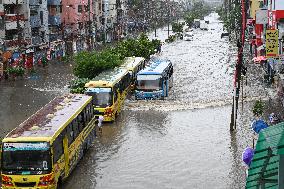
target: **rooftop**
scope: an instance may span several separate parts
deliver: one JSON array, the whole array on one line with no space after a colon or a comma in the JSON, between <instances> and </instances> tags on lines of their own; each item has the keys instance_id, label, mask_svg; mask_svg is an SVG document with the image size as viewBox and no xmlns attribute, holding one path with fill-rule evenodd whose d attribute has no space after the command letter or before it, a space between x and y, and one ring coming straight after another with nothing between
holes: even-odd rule
<instances>
[{"instance_id":1,"label":"rooftop","mask_svg":"<svg viewBox=\"0 0 284 189\"><path fill-rule=\"evenodd\" d=\"M284 155L284 122L279 124L275 125L265 129L260 132L256 146L254 156L251 164L248 171L248 175L246 181L246 189L256 189L261 188L261 185L264 184L265 188L274 189L278 189L278 175L280 159L280 155Z\"/></svg>"},{"instance_id":2,"label":"rooftop","mask_svg":"<svg viewBox=\"0 0 284 189\"><path fill-rule=\"evenodd\" d=\"M103 72L96 77L91 81L87 83L86 83L85 87L97 87L97 85L103 85L103 84L107 86L111 86L113 83L117 81L121 78L128 73L128 70L127 70L123 68L116 68L116 69Z\"/></svg>"},{"instance_id":3,"label":"rooftop","mask_svg":"<svg viewBox=\"0 0 284 189\"><path fill-rule=\"evenodd\" d=\"M155 61L151 62L149 66L148 66L144 69L140 71L139 71L138 75L149 74L162 74L165 69L166 68L172 63L168 60L153 60Z\"/></svg>"},{"instance_id":4,"label":"rooftop","mask_svg":"<svg viewBox=\"0 0 284 189\"><path fill-rule=\"evenodd\" d=\"M81 108L85 105L90 102L92 97L86 95L72 94L68 94L68 95L57 97L51 101L34 114L8 134L6 138L34 137L51 137L56 134L57 131L65 124L72 121L75 116L79 113Z\"/></svg>"},{"instance_id":5,"label":"rooftop","mask_svg":"<svg viewBox=\"0 0 284 189\"><path fill-rule=\"evenodd\" d=\"M120 66L123 68L127 68L125 69L131 70L136 67L140 64L140 62L145 60L145 58L141 57L126 57L125 59L125 63Z\"/></svg>"}]
</instances>

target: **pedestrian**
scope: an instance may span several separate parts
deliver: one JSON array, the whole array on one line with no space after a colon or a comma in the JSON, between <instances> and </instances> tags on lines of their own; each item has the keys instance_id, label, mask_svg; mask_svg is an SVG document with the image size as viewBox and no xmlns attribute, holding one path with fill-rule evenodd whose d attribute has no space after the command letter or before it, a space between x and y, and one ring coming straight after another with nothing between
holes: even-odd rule
<instances>
[{"instance_id":1,"label":"pedestrian","mask_svg":"<svg viewBox=\"0 0 284 189\"><path fill-rule=\"evenodd\" d=\"M102 135L102 123L104 119L104 117L103 116L99 116L98 121L98 130L101 135Z\"/></svg>"}]
</instances>

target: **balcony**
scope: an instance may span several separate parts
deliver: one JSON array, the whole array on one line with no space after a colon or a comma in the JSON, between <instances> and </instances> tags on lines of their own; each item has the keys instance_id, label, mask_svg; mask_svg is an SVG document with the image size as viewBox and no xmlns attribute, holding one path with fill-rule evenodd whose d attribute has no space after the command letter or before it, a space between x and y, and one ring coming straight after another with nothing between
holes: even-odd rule
<instances>
[{"instance_id":1,"label":"balcony","mask_svg":"<svg viewBox=\"0 0 284 189\"><path fill-rule=\"evenodd\" d=\"M24 28L25 24L25 21L19 21L19 28L18 27L17 21L13 21L15 22L6 22L5 27L6 30L10 30L17 29Z\"/></svg>"},{"instance_id":2,"label":"balcony","mask_svg":"<svg viewBox=\"0 0 284 189\"><path fill-rule=\"evenodd\" d=\"M54 34L50 34L49 37L49 42L60 40L62 40L62 38L63 40L62 35Z\"/></svg>"},{"instance_id":3,"label":"balcony","mask_svg":"<svg viewBox=\"0 0 284 189\"><path fill-rule=\"evenodd\" d=\"M15 40L4 40L4 45L9 48L14 47L20 46L22 45L26 45L24 46L31 44L30 41L31 40L25 40L21 39L23 40L13 39Z\"/></svg>"},{"instance_id":4,"label":"balcony","mask_svg":"<svg viewBox=\"0 0 284 189\"><path fill-rule=\"evenodd\" d=\"M14 22L18 20L21 21L25 21L26 20L24 16L24 14L18 14L20 15L14 14L6 14L4 18L6 22Z\"/></svg>"},{"instance_id":5,"label":"balcony","mask_svg":"<svg viewBox=\"0 0 284 189\"><path fill-rule=\"evenodd\" d=\"M41 25L41 21L39 16L31 16L30 18L30 22L31 28L40 27Z\"/></svg>"},{"instance_id":6,"label":"balcony","mask_svg":"<svg viewBox=\"0 0 284 189\"><path fill-rule=\"evenodd\" d=\"M18 4L25 4L25 2L26 0L3 0L3 4L5 5L6 4L14 4L14 6L17 2L18 1Z\"/></svg>"},{"instance_id":7,"label":"balcony","mask_svg":"<svg viewBox=\"0 0 284 189\"><path fill-rule=\"evenodd\" d=\"M61 23L61 19L60 15L56 16L49 16L48 19L48 24L51 25L55 25L59 26Z\"/></svg>"},{"instance_id":8,"label":"balcony","mask_svg":"<svg viewBox=\"0 0 284 189\"><path fill-rule=\"evenodd\" d=\"M35 6L39 6L39 0L30 0L29 3L29 5Z\"/></svg>"},{"instance_id":9,"label":"balcony","mask_svg":"<svg viewBox=\"0 0 284 189\"><path fill-rule=\"evenodd\" d=\"M0 4L0 16L4 16L4 8L3 4Z\"/></svg>"},{"instance_id":10,"label":"balcony","mask_svg":"<svg viewBox=\"0 0 284 189\"><path fill-rule=\"evenodd\" d=\"M42 41L41 37L37 36L33 37L32 36L31 42L33 45L37 45L42 43Z\"/></svg>"},{"instance_id":11,"label":"balcony","mask_svg":"<svg viewBox=\"0 0 284 189\"><path fill-rule=\"evenodd\" d=\"M48 0L47 3L47 5L53 5L57 6L61 5L60 0Z\"/></svg>"}]
</instances>

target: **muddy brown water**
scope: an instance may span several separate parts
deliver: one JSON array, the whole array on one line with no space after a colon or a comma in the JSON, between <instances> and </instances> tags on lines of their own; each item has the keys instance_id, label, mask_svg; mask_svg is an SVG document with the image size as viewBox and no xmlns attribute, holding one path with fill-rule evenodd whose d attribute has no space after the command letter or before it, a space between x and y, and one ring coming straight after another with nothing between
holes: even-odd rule
<instances>
[{"instance_id":1,"label":"muddy brown water","mask_svg":"<svg viewBox=\"0 0 284 189\"><path fill-rule=\"evenodd\" d=\"M130 98L126 101L123 112L114 124L104 124L102 136L98 137L94 144L81 161L63 185L64 189L133 188L181 188L203 189L207 188L226 189L233 188L237 189L244 188L245 178L245 167L242 163L241 156L243 149L252 143L251 137L252 133L249 127L252 116L250 110L252 103L245 103L243 115L239 119L239 127L235 133L230 133L229 128L231 108L233 71L236 55L234 45L229 43L228 39L221 39L222 25L217 19L217 15L213 14L209 18L210 22L208 31L195 30L193 41L180 41L163 45L161 56L169 58L174 63L174 85L169 98L163 101L136 101ZM59 63L50 65L39 72L38 76L15 82L2 82L0 89L0 109L1 137L14 128L29 116L56 96L68 92L67 85L72 77L72 65ZM158 34L160 38L166 38L167 31L161 30Z\"/></svg>"}]
</instances>

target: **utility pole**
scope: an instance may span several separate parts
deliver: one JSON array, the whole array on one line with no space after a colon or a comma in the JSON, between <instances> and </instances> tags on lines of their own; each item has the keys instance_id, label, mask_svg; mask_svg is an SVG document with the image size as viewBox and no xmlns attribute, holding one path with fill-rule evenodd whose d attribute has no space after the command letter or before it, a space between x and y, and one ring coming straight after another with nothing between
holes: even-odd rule
<instances>
[{"instance_id":1,"label":"utility pole","mask_svg":"<svg viewBox=\"0 0 284 189\"><path fill-rule=\"evenodd\" d=\"M169 15L170 9L168 4L168 0L167 2L167 6L168 12L167 10L168 23L168 37L169 39L170 28L169 30L170 25L169 21L170 23Z\"/></svg>"},{"instance_id":2,"label":"utility pole","mask_svg":"<svg viewBox=\"0 0 284 189\"><path fill-rule=\"evenodd\" d=\"M88 41L89 45L89 51L93 50L92 49L92 45L93 45L92 39L93 39L91 34L92 32L91 16L91 5L90 0L88 0L88 7L89 15L88 13L89 19L89 37Z\"/></svg>"},{"instance_id":3,"label":"utility pole","mask_svg":"<svg viewBox=\"0 0 284 189\"><path fill-rule=\"evenodd\" d=\"M245 27L246 15L245 0L241 0L242 14L242 20L241 30L237 45L238 47L238 57L235 70L234 90L234 94L232 110L231 116L230 131L236 130L236 124L238 108L238 104L240 89L241 71L243 67L243 50L245 39L245 33L246 25ZM238 3L236 0L235 3Z\"/></svg>"}]
</instances>

